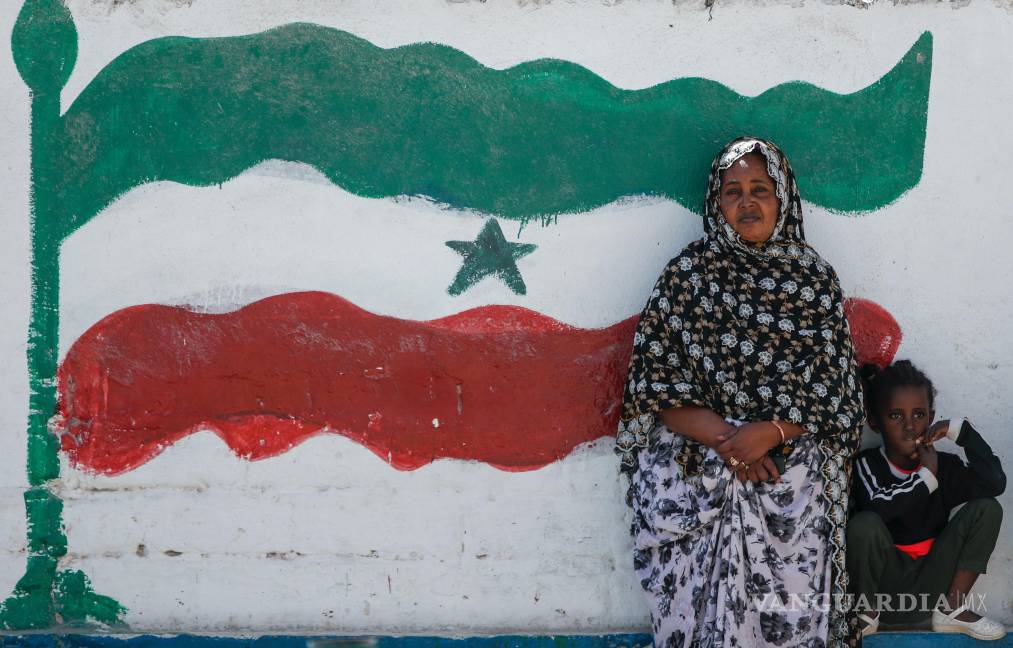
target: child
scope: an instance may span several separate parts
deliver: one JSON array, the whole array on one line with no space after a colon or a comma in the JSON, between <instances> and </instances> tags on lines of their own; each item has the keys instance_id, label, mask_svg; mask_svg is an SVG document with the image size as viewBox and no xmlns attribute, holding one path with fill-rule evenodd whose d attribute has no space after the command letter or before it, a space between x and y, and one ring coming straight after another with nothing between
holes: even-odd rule
<instances>
[{"instance_id":1,"label":"child","mask_svg":"<svg viewBox=\"0 0 1013 648\"><path fill-rule=\"evenodd\" d=\"M934 632L962 632L978 639L995 640L1005 636L1005 627L968 609L965 598L980 573L984 573L996 542L1003 510L995 498L1005 491L1006 478L999 460L979 433L964 419L942 420L932 424L935 391L928 377L904 359L881 371L873 365L863 366L869 426L883 437L883 447L865 449L855 457L852 472L852 498L856 510L847 527L847 566L864 636L877 631L881 614L887 614L887 621L906 622L927 616L930 605ZM945 436L964 448L969 464L965 464L957 455L934 450L933 443ZM963 508L950 519L951 509L966 502Z\"/></svg>"}]
</instances>

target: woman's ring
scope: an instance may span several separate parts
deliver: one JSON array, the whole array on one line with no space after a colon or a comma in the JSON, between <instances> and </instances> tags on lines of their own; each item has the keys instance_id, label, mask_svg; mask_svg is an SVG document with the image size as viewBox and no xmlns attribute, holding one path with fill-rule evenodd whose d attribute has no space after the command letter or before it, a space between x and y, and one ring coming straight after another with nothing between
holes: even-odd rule
<instances>
[{"instance_id":1,"label":"woman's ring","mask_svg":"<svg viewBox=\"0 0 1013 648\"><path fill-rule=\"evenodd\" d=\"M738 459L734 457L730 457L729 461L730 465L734 468L739 466L741 462Z\"/></svg>"}]
</instances>

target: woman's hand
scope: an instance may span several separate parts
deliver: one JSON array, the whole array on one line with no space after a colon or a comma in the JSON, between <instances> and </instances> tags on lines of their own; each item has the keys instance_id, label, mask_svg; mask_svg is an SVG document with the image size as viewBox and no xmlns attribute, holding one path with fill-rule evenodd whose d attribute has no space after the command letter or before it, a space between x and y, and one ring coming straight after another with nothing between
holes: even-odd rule
<instances>
[{"instance_id":1,"label":"woman's hand","mask_svg":"<svg viewBox=\"0 0 1013 648\"><path fill-rule=\"evenodd\" d=\"M747 469L738 471L738 476L741 482L751 481L755 483L765 482L769 481L775 483L780 481L780 474L772 458L766 455L758 461L752 464Z\"/></svg>"},{"instance_id":2,"label":"woman's hand","mask_svg":"<svg viewBox=\"0 0 1013 648\"><path fill-rule=\"evenodd\" d=\"M723 433L718 438L720 442L715 449L718 453L733 470L738 467L737 463L753 464L766 455L768 451L780 442L780 434L775 426L769 422L752 422L740 426L733 431Z\"/></svg>"}]
</instances>

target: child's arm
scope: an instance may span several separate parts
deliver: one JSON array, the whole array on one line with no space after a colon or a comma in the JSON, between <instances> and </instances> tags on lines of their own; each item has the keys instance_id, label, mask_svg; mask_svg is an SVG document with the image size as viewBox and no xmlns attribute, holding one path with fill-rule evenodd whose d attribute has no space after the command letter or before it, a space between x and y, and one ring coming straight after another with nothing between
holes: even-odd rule
<instances>
[{"instance_id":1,"label":"child's arm","mask_svg":"<svg viewBox=\"0 0 1013 648\"><path fill-rule=\"evenodd\" d=\"M878 462L872 462L868 456L859 456L854 462L854 478L855 486L853 491L857 500L857 511L869 510L876 512L886 523L906 512L922 507L931 493L938 489L938 482L932 470L924 466L900 482L892 484L888 482L889 476L877 471Z\"/></svg>"},{"instance_id":2,"label":"child's arm","mask_svg":"<svg viewBox=\"0 0 1013 648\"><path fill-rule=\"evenodd\" d=\"M964 449L968 462L966 466L958 460L952 462L955 468L953 475L946 475L946 484L943 492L951 507L978 497L997 497L1005 491L1006 477L1000 461L989 445L975 428L967 420L955 420L950 422L946 436Z\"/></svg>"}]
</instances>

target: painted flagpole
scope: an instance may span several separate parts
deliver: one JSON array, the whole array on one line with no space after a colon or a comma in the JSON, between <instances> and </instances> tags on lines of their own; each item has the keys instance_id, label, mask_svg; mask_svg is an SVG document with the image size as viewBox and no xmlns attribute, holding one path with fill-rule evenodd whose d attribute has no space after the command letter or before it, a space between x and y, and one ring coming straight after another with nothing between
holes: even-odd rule
<instances>
[{"instance_id":1,"label":"painted flagpole","mask_svg":"<svg viewBox=\"0 0 1013 648\"><path fill-rule=\"evenodd\" d=\"M27 474L30 488L24 494L28 529L26 570L11 596L0 604L0 628L15 629L44 628L63 623L93 620L111 624L117 622L124 609L111 598L94 594L83 571L57 569L59 559L67 553L67 540L63 527L62 502L52 488L59 475L58 441L47 427L55 411L59 318L59 254L66 218L60 198L53 190L59 167L54 158L59 152L53 137L60 118L60 91L70 76L77 56L77 35L71 14L61 0L25 0L12 35L12 51L18 71L29 88L31 99L31 190L30 209L31 253L31 307L27 351L29 383L29 414L27 436Z\"/></svg>"}]
</instances>

